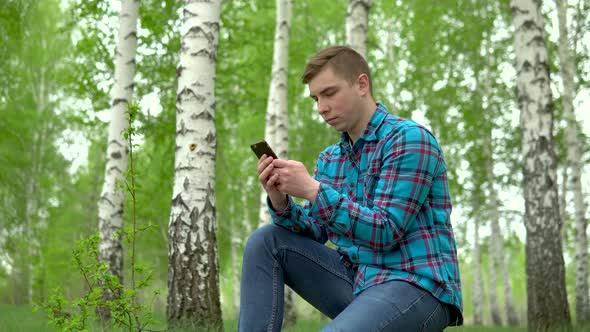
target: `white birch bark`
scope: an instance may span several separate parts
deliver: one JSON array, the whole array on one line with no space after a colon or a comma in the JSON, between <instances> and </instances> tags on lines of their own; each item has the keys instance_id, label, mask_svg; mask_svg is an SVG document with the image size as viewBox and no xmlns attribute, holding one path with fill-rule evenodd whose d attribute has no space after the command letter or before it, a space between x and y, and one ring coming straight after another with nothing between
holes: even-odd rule
<instances>
[{"instance_id":1,"label":"white birch bark","mask_svg":"<svg viewBox=\"0 0 590 332\"><path fill-rule=\"evenodd\" d=\"M234 292L233 295L233 306L236 316L239 312L240 302L240 275L241 277L239 259L240 261L239 253L239 249L240 241L237 234L239 231L238 229L232 228L231 243L231 247L232 269L232 283Z\"/></svg>"},{"instance_id":2,"label":"white birch bark","mask_svg":"<svg viewBox=\"0 0 590 332\"><path fill-rule=\"evenodd\" d=\"M287 93L288 83L288 67L289 39L293 2L292 0L276 0L276 15L275 30L273 52L273 60L271 72L271 79L267 104L265 134L265 139L274 150L278 157L282 159L287 159L288 155L288 97ZM267 195L263 190L260 200L259 227L270 223L270 215L268 211L266 200Z\"/></svg>"},{"instance_id":3,"label":"white birch bark","mask_svg":"<svg viewBox=\"0 0 590 332\"><path fill-rule=\"evenodd\" d=\"M170 328L201 328L205 326L220 327L222 323L221 316L218 272L219 268L216 236L215 169L216 147L215 108L214 88L219 26L220 0L202 1L187 0L184 7L181 31L181 46L180 63L177 70L178 82L176 105L176 131L175 172L169 229L167 318Z\"/></svg>"},{"instance_id":4,"label":"white birch bark","mask_svg":"<svg viewBox=\"0 0 590 332\"><path fill-rule=\"evenodd\" d=\"M496 262L495 253L490 249L489 256L489 268L490 274L489 287L490 313L493 325L498 326L502 326L502 320L498 303L497 294L497 281ZM489 248L491 248L495 245L492 243L494 240L493 237L490 241Z\"/></svg>"},{"instance_id":5,"label":"white birch bark","mask_svg":"<svg viewBox=\"0 0 590 332\"><path fill-rule=\"evenodd\" d=\"M549 62L544 39L544 23L539 1L531 0L511 0L512 19L515 32L515 44L518 98L521 112L520 122L522 130L523 182L525 203L525 225L527 233L526 251L527 300L528 331L546 331L551 326L570 325L570 316L565 285L565 269L560 237L562 223L559 215L556 168L556 159L554 149L552 98L550 87Z\"/></svg>"},{"instance_id":6,"label":"white birch bark","mask_svg":"<svg viewBox=\"0 0 590 332\"><path fill-rule=\"evenodd\" d=\"M39 190L39 178L42 171L44 157L42 147L46 140L48 126L42 125L40 130L33 133L33 142L31 150L31 161L30 170L26 182L25 220L24 235L27 240L25 250L26 254L25 258L23 278L24 287L26 292L26 303L30 304L34 302L35 285L36 281L35 276L37 271L41 269L41 265L36 261L40 256L40 245L39 232L44 230L39 213L39 205L41 192ZM47 66L41 66L36 70L32 67L28 72L29 78L33 84L31 91L38 115L43 118L45 113L49 94L47 84ZM47 40L42 34L39 41L41 49L48 49Z\"/></svg>"},{"instance_id":7,"label":"white birch bark","mask_svg":"<svg viewBox=\"0 0 590 332\"><path fill-rule=\"evenodd\" d=\"M31 177L28 181L27 186L26 213L25 230L27 242L27 246L26 250L27 254L26 271L24 274L27 294L27 303L32 304L33 300L34 269L33 260L38 253L38 242L35 230L37 218L37 191L35 182L36 180L36 173L30 175ZM33 161L33 170L36 166L36 159L34 156Z\"/></svg>"},{"instance_id":8,"label":"white birch bark","mask_svg":"<svg viewBox=\"0 0 590 332\"><path fill-rule=\"evenodd\" d=\"M472 300L474 308L474 316L473 321L474 325L479 326L483 325L482 305L483 299L483 293L481 271L481 250L479 234L479 218L478 217L474 218L474 228L474 245L473 252L474 272L473 291L473 295Z\"/></svg>"},{"instance_id":9,"label":"white birch bark","mask_svg":"<svg viewBox=\"0 0 590 332\"><path fill-rule=\"evenodd\" d=\"M288 67L289 39L293 4L293 0L276 0L276 14L275 31L273 51L273 60L271 72L271 79L267 104L266 116L265 139L273 148L280 159L288 159ZM295 297L292 290L285 286L284 299L284 320L285 326L296 321L296 314L294 301ZM258 226L260 227L270 222L270 217L266 201L267 194L263 190L260 200L259 222Z\"/></svg>"},{"instance_id":10,"label":"white birch bark","mask_svg":"<svg viewBox=\"0 0 590 332\"><path fill-rule=\"evenodd\" d=\"M119 19L119 28L115 60L114 84L111 97L112 101L111 121L109 127L105 173L105 177L98 205L98 218L100 239L99 246L99 259L108 265L111 273L123 284L123 255L120 237L114 234L122 229L123 213L124 189L119 188L119 184L123 179L123 174L126 170L128 159L128 148L127 143L122 133L127 123L125 113L131 101L134 87L133 81L135 73L135 59L137 44L137 34L136 29L139 6L139 1L133 0L124 0L121 4ZM102 313L105 317L109 317L108 309ZM116 294L106 294L107 298Z\"/></svg>"},{"instance_id":11,"label":"white birch bark","mask_svg":"<svg viewBox=\"0 0 590 332\"><path fill-rule=\"evenodd\" d=\"M41 131L34 133L33 138L34 143L31 150L32 154L30 173L26 182L25 220L24 235L27 240L25 250L26 254L25 261L25 266L22 280L26 291L26 303L30 304L34 303L34 291L36 264L33 262L39 257L40 249L40 242L38 236L41 226L39 215L39 203L40 195L38 183L41 172L41 161L43 158L41 150L41 146L45 140L46 127L42 127ZM34 95L38 113L44 112L46 97L44 89L45 78L41 69L41 74L39 78L38 93Z\"/></svg>"},{"instance_id":12,"label":"white birch bark","mask_svg":"<svg viewBox=\"0 0 590 332\"><path fill-rule=\"evenodd\" d=\"M289 41L291 22L293 4L293 0L277 0L277 22L275 34L275 45L273 51L273 68L271 78L275 82L271 82L271 87L274 86L274 93L269 94L268 107L273 109L272 113L276 113L276 122L273 126L275 131L273 141L275 151L280 159L288 159L288 67Z\"/></svg>"},{"instance_id":13,"label":"white birch bark","mask_svg":"<svg viewBox=\"0 0 590 332\"><path fill-rule=\"evenodd\" d=\"M566 252L567 248L566 249L567 232L569 217L566 210L567 206L567 192L568 172L567 165L564 165L562 171L561 193L560 197L560 215L562 219L563 223L561 233L562 246L564 253Z\"/></svg>"},{"instance_id":14,"label":"white birch bark","mask_svg":"<svg viewBox=\"0 0 590 332\"><path fill-rule=\"evenodd\" d=\"M239 249L241 242L240 236L242 232L241 233L240 225L237 221L238 215L236 215L235 202L233 199L230 199L228 205L229 203L229 215L232 221L231 225L230 238L231 236L230 246L232 273L233 302L234 313L239 314L240 294L240 268L239 259L240 261L239 253Z\"/></svg>"},{"instance_id":15,"label":"white birch bark","mask_svg":"<svg viewBox=\"0 0 590 332\"><path fill-rule=\"evenodd\" d=\"M249 235L252 231L252 227L250 218L248 213L244 213L243 226L245 231L242 235L242 239L240 240L244 241L245 237L249 236ZM248 201L248 195L244 193L241 197L242 203L242 207L243 211L245 211L250 207ZM251 188L252 186L253 181L249 180L251 179L249 176L247 188Z\"/></svg>"},{"instance_id":16,"label":"white birch bark","mask_svg":"<svg viewBox=\"0 0 590 332\"><path fill-rule=\"evenodd\" d=\"M366 43L368 27L368 16L372 0L349 0L346 21L346 43L352 48L364 57L366 58Z\"/></svg>"},{"instance_id":17,"label":"white birch bark","mask_svg":"<svg viewBox=\"0 0 590 332\"><path fill-rule=\"evenodd\" d=\"M502 320L496 298L497 272L501 273L501 282L504 295L506 318L509 325L514 326L518 324L518 319L514 305L511 280L508 270L504 248L504 240L499 223L500 217L498 193L495 188L496 178L494 172L494 148L492 140L492 131L490 127L485 133L485 143L486 153L488 160L486 163L487 185L488 183L489 212L491 228L490 260L491 268L490 267L491 279L490 297L492 304L492 322L496 325L502 325ZM486 61L487 65L484 91L487 99L491 99L491 82L490 75L492 60L492 47L491 40L487 37L486 44ZM486 106L486 114L491 117L490 109Z\"/></svg>"},{"instance_id":18,"label":"white birch bark","mask_svg":"<svg viewBox=\"0 0 590 332\"><path fill-rule=\"evenodd\" d=\"M267 194L263 189L260 198L259 210L258 227L262 227L262 226L270 223L270 214L267 209L268 209L267 200Z\"/></svg>"},{"instance_id":19,"label":"white birch bark","mask_svg":"<svg viewBox=\"0 0 590 332\"><path fill-rule=\"evenodd\" d=\"M571 188L574 200L575 215L574 213L576 234L575 238L576 290L576 321L581 322L587 322L590 318L590 312L588 278L588 259L587 222L585 218L585 206L581 180L582 159L580 146L577 137L579 132L573 104L575 89L574 77L575 73L574 64L570 48L567 27L567 0L556 0L560 33L559 40L559 49L560 69L563 83L562 100L563 115L567 125L566 133L567 165L571 171Z\"/></svg>"},{"instance_id":20,"label":"white birch bark","mask_svg":"<svg viewBox=\"0 0 590 332\"><path fill-rule=\"evenodd\" d=\"M514 302L512 292L512 285L510 275L508 270L504 248L504 240L499 223L500 216L499 211L498 194L494 187L495 179L493 169L494 161L490 156L491 161L487 163L487 169L488 177L491 232L491 236L492 242L490 246L492 250L490 253L490 261L495 262L495 266L500 270L493 273L500 272L504 297L506 314L506 318L509 325L514 326L518 324L518 318L514 306ZM498 308L496 308L498 317L498 325L502 324ZM496 284L492 284L492 292L495 288ZM492 315L495 313L492 310ZM495 324L497 322L493 320Z\"/></svg>"}]
</instances>

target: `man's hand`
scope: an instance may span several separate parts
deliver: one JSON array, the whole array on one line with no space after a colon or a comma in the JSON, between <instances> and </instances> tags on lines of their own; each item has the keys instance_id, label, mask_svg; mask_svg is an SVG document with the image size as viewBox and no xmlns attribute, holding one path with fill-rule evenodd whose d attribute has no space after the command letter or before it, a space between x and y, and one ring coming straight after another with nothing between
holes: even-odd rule
<instances>
[{"instance_id":1,"label":"man's hand","mask_svg":"<svg viewBox=\"0 0 590 332\"><path fill-rule=\"evenodd\" d=\"M307 171L303 163L293 160L284 160L276 159L271 162L274 167L273 176L277 176L277 187L279 191L290 195L296 197L302 198L312 202L315 200L318 192L320 183L311 177Z\"/></svg>"},{"instance_id":2,"label":"man's hand","mask_svg":"<svg viewBox=\"0 0 590 332\"><path fill-rule=\"evenodd\" d=\"M265 154L259 160L257 169L259 177L259 181L269 196L269 197L276 212L281 212L284 210L288 203L286 195L280 191L277 187L278 175L273 172L275 167L272 163L273 158Z\"/></svg>"}]
</instances>

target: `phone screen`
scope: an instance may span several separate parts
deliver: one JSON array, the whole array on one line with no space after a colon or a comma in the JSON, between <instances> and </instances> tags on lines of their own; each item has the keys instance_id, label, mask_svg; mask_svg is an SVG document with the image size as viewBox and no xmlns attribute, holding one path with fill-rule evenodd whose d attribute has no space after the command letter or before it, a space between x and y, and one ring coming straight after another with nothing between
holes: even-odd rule
<instances>
[{"instance_id":1,"label":"phone screen","mask_svg":"<svg viewBox=\"0 0 590 332\"><path fill-rule=\"evenodd\" d=\"M274 152L269 145L264 139L263 141L261 141L251 145L251 148L258 158L259 160L265 153L267 156L271 156L275 159L278 159L277 155Z\"/></svg>"}]
</instances>

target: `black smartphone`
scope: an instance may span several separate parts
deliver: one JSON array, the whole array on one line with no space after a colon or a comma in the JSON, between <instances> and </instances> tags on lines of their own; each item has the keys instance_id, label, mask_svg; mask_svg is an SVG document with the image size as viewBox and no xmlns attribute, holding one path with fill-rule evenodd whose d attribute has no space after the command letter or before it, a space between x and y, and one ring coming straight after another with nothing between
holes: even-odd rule
<instances>
[{"instance_id":1,"label":"black smartphone","mask_svg":"<svg viewBox=\"0 0 590 332\"><path fill-rule=\"evenodd\" d=\"M263 139L262 141L255 143L250 146L253 151L259 159L265 154L268 156L272 156L274 159L278 159L277 155L274 152L267 142Z\"/></svg>"}]
</instances>

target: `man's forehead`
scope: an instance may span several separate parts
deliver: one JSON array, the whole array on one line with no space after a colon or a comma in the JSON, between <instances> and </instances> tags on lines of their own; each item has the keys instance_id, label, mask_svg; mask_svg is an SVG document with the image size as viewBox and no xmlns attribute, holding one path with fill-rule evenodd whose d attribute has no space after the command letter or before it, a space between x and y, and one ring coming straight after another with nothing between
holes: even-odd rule
<instances>
[{"instance_id":1,"label":"man's forehead","mask_svg":"<svg viewBox=\"0 0 590 332\"><path fill-rule=\"evenodd\" d=\"M310 80L309 84L309 89L311 93L315 92L319 92L330 87L340 85L344 79L338 75L334 73L334 72L330 67L322 69L313 79Z\"/></svg>"}]
</instances>

